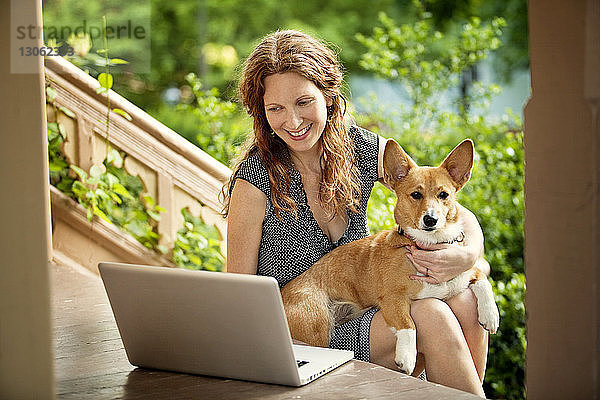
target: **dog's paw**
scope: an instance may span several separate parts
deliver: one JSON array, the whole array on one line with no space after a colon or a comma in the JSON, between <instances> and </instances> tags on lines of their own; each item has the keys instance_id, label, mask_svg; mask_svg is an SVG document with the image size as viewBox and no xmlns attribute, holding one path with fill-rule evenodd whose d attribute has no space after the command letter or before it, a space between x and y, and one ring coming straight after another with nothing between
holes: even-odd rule
<instances>
[{"instance_id":1,"label":"dog's paw","mask_svg":"<svg viewBox=\"0 0 600 400\"><path fill-rule=\"evenodd\" d=\"M478 320L481 325L492 334L497 332L499 325L499 314L497 306L495 302L492 287L487 279L481 279L470 286L477 299Z\"/></svg>"},{"instance_id":2,"label":"dog's paw","mask_svg":"<svg viewBox=\"0 0 600 400\"><path fill-rule=\"evenodd\" d=\"M478 307L478 319L480 324L487 330L492 334L494 334L497 332L499 325L499 312L496 303L492 303L484 306Z\"/></svg>"},{"instance_id":3,"label":"dog's paw","mask_svg":"<svg viewBox=\"0 0 600 400\"><path fill-rule=\"evenodd\" d=\"M412 329L405 329L397 330L393 329L397 339L395 353L395 362L400 371L406 374L410 375L413 371L415 367L417 354L416 345L416 331Z\"/></svg>"}]
</instances>

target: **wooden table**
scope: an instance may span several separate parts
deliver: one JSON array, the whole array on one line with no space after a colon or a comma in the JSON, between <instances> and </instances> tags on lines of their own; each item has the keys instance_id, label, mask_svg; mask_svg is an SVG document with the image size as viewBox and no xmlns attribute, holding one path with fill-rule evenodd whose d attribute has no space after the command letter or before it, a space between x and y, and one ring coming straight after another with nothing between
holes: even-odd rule
<instances>
[{"instance_id":1,"label":"wooden table","mask_svg":"<svg viewBox=\"0 0 600 400\"><path fill-rule=\"evenodd\" d=\"M100 278L85 270L73 267L54 265L52 269L57 398L63 399L278 399L479 399L476 396L421 380L369 363L353 360L321 378L303 387L298 388L143 369L132 366L128 361Z\"/></svg>"}]
</instances>

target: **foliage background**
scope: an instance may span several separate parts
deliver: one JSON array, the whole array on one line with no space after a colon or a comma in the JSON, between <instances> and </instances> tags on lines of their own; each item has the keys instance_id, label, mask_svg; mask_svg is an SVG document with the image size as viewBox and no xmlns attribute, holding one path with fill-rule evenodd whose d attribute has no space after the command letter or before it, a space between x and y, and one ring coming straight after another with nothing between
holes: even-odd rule
<instances>
[{"instance_id":1,"label":"foliage background","mask_svg":"<svg viewBox=\"0 0 600 400\"><path fill-rule=\"evenodd\" d=\"M331 1L305 0L301 2L217 0L131 1L97 0L84 3L76 0L43 0L45 24L77 26L82 19L93 20L105 15L114 23L151 12L151 73L136 73L136 48L117 47L112 54L132 62L114 69L114 89L225 164L229 164L251 123L233 100L239 64L262 36L276 29L299 29L334 43L345 66L347 76L370 74L400 85L402 104L386 104L376 98L352 99L356 123L387 137L394 137L420 165L437 165L447 152L465 137L472 137L476 147L476 164L471 181L460 194L459 201L476 214L485 233L486 256L492 267L491 278L501 314L501 326L498 334L491 337L485 386L489 398L524 398L525 309L523 303L525 288L523 252L523 135L519 112L492 116L488 114L490 100L501 91L500 85L480 82L476 73L479 63L493 52L496 80L501 84L510 82L516 70L528 68L527 39L527 5L525 0L494 1L490 0L383 0ZM193 251L214 248L214 236L183 211L186 219L173 252L182 265L205 256ZM374 188L369 204L369 221L372 232L393 227L390 210L395 200L382 185ZM100 70L93 54L103 43L89 43L88 49L71 60L96 76ZM61 169L58 155L50 178L68 187L73 177ZM49 125L50 146L56 147L61 135L59 126ZM177 93L176 98L169 98L166 93ZM86 39L71 38L71 43Z\"/></svg>"},{"instance_id":2,"label":"foliage background","mask_svg":"<svg viewBox=\"0 0 600 400\"><path fill-rule=\"evenodd\" d=\"M476 158L471 180L458 195L458 200L478 217L485 236L486 258L491 266L491 278L501 317L500 331L490 337L490 346L485 383L486 394L493 398L525 398L524 380L525 330L523 240L523 219L524 203L523 192L524 162L522 124L520 118L509 110L499 119L488 118L487 112L490 100L500 89L497 85L475 82L466 93L453 99L450 106L441 105L439 95L460 84L461 75L499 46L505 21L499 18L484 23L477 16L467 20L452 38L436 30L431 13L421 7L421 15L411 24L398 25L383 13L380 17L381 23L369 37L357 36L368 49L361 59L361 64L364 68L390 80L400 82L408 96L409 102L391 107L380 104L373 97L369 102L370 111L357 117L359 125L368 127L383 136L395 138L419 165L438 165L453 147L466 137L472 138L475 144ZM372 231L395 228L392 218L395 198L383 185L376 185L370 198L367 213Z\"/></svg>"}]
</instances>

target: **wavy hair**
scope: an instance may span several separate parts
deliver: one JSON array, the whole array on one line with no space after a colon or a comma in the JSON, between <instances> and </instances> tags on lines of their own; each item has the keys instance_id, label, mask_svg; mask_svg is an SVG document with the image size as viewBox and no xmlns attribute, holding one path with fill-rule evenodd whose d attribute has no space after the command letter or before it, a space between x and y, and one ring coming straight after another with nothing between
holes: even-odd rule
<instances>
[{"instance_id":1,"label":"wavy hair","mask_svg":"<svg viewBox=\"0 0 600 400\"><path fill-rule=\"evenodd\" d=\"M270 200L274 206L276 215L279 219L281 210L297 215L297 205L289 193L291 180L288 149L284 142L275 135L271 134L272 130L267 120L264 104L264 79L268 76L279 73L294 72L313 82L321 91L325 97L332 100L332 105L327 107L327 122L321 138L322 153L320 161L321 169L321 178L319 190L319 200L322 207L333 218L338 211L345 208L357 213L361 194L358 169L355 164L354 144L344 120L346 112L346 101L341 92L343 73L335 52L324 43L304 33L292 30L274 32L263 39L245 61L238 88L238 95L242 104L253 120L253 130L248 136L237 159L234 163L232 176L223 188L224 207L223 214L227 216L229 209L231 187L233 180L243 161L257 153L267 170L271 186Z\"/></svg>"}]
</instances>

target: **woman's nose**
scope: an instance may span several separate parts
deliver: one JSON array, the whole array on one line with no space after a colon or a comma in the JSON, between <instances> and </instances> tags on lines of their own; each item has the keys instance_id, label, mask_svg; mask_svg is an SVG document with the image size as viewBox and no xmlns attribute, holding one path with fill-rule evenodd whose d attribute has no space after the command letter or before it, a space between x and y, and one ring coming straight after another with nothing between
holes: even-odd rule
<instances>
[{"instance_id":1,"label":"woman's nose","mask_svg":"<svg viewBox=\"0 0 600 400\"><path fill-rule=\"evenodd\" d=\"M291 129L295 129L299 128L302 123L302 118L299 113L298 110L292 108L288 111L286 121L287 128Z\"/></svg>"}]
</instances>

